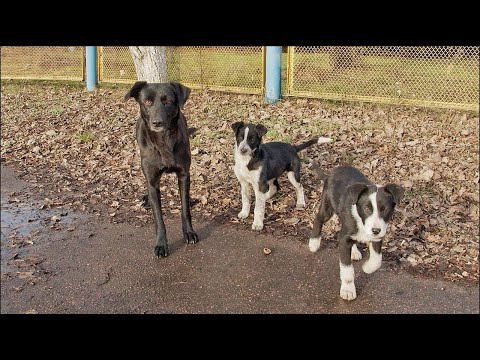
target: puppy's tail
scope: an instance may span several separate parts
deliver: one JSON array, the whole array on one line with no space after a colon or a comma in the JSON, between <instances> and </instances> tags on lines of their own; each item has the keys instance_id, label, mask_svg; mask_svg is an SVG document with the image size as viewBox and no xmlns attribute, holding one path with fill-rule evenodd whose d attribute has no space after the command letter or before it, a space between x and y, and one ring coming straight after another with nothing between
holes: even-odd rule
<instances>
[{"instance_id":1,"label":"puppy's tail","mask_svg":"<svg viewBox=\"0 0 480 360\"><path fill-rule=\"evenodd\" d=\"M314 138L306 142L299 145L295 145L293 146L297 152L298 152L307 148L314 144L319 143L317 144L328 143L332 141L332 139L331 138L323 137L317 137L319 138Z\"/></svg>"},{"instance_id":2,"label":"puppy's tail","mask_svg":"<svg viewBox=\"0 0 480 360\"><path fill-rule=\"evenodd\" d=\"M312 161L312 168L317 174L320 179L321 180L326 181L328 177L328 174L327 174L323 171L318 163Z\"/></svg>"}]
</instances>

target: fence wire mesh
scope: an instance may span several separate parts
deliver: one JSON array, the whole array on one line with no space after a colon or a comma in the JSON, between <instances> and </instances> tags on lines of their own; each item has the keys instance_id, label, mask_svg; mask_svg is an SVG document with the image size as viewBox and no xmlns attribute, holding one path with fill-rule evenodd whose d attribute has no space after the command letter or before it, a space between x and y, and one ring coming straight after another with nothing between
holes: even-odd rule
<instances>
[{"instance_id":1,"label":"fence wire mesh","mask_svg":"<svg viewBox=\"0 0 480 360\"><path fill-rule=\"evenodd\" d=\"M84 79L84 47L79 46L75 47L59 46L29 46L25 47L1 47L1 74L3 79L24 79L71 80L80 81Z\"/></svg>"},{"instance_id":2,"label":"fence wire mesh","mask_svg":"<svg viewBox=\"0 0 480 360\"><path fill-rule=\"evenodd\" d=\"M193 88L208 88L214 90L219 90L257 94L263 93L263 57L263 47L223 46L219 47L197 46L187 47L167 47L167 68L169 80L178 81ZM100 48L100 81L109 82L122 82L131 83L137 79L133 62L128 47L116 47L112 46Z\"/></svg>"},{"instance_id":3,"label":"fence wire mesh","mask_svg":"<svg viewBox=\"0 0 480 360\"><path fill-rule=\"evenodd\" d=\"M313 47L288 47L287 82L285 95L314 97L332 99L354 100L465 109L479 111L479 47L463 47L447 46L425 47Z\"/></svg>"},{"instance_id":4,"label":"fence wire mesh","mask_svg":"<svg viewBox=\"0 0 480 360\"><path fill-rule=\"evenodd\" d=\"M313 47L288 47L288 55L283 64L283 74L287 81L282 84L282 94L288 96L312 97L332 99L419 105L479 111L479 47L458 47L454 46L430 47ZM194 46L190 47L167 47L167 62L169 79L184 83L189 87L257 94L264 94L264 47L222 47ZM25 47L1 47L1 76L5 79L33 79L84 80L84 47L50 46ZM136 74L128 47L111 47L99 48L99 81L133 83L136 79Z\"/></svg>"}]
</instances>

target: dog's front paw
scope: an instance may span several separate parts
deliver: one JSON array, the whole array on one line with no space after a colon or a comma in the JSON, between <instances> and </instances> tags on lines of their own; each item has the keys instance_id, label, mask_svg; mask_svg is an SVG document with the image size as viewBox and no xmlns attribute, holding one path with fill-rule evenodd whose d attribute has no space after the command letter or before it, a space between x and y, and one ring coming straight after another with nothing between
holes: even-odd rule
<instances>
[{"instance_id":1,"label":"dog's front paw","mask_svg":"<svg viewBox=\"0 0 480 360\"><path fill-rule=\"evenodd\" d=\"M319 250L321 243L321 238L319 237L317 238L310 238L309 241L309 250L312 252L316 252Z\"/></svg>"},{"instance_id":2,"label":"dog's front paw","mask_svg":"<svg viewBox=\"0 0 480 360\"><path fill-rule=\"evenodd\" d=\"M194 244L198 242L198 235L193 231L186 231L188 232L184 232L183 237L184 235L184 239L187 244Z\"/></svg>"},{"instance_id":3,"label":"dog's front paw","mask_svg":"<svg viewBox=\"0 0 480 360\"><path fill-rule=\"evenodd\" d=\"M263 226L264 228L263 222L258 222L254 221L254 223L252 225L252 230L256 230L259 231L263 229Z\"/></svg>"},{"instance_id":4,"label":"dog's front paw","mask_svg":"<svg viewBox=\"0 0 480 360\"><path fill-rule=\"evenodd\" d=\"M340 294L340 296L342 299L350 301L355 299L357 295L356 294L356 290L355 286L353 282L349 283L346 283L341 285Z\"/></svg>"},{"instance_id":5,"label":"dog's front paw","mask_svg":"<svg viewBox=\"0 0 480 360\"><path fill-rule=\"evenodd\" d=\"M166 245L156 245L154 251L155 256L158 258L163 257L167 257L168 255L168 246Z\"/></svg>"},{"instance_id":6,"label":"dog's front paw","mask_svg":"<svg viewBox=\"0 0 480 360\"><path fill-rule=\"evenodd\" d=\"M241 219L245 219L249 216L249 212L245 211L242 210L242 211L238 213L238 218Z\"/></svg>"},{"instance_id":7,"label":"dog's front paw","mask_svg":"<svg viewBox=\"0 0 480 360\"><path fill-rule=\"evenodd\" d=\"M362 255L361 253L356 246L353 246L351 252L351 259L357 261L362 259Z\"/></svg>"},{"instance_id":8,"label":"dog's front paw","mask_svg":"<svg viewBox=\"0 0 480 360\"><path fill-rule=\"evenodd\" d=\"M376 261L372 261L368 260L363 264L362 269L365 273L370 274L376 271L380 268L381 264L381 262Z\"/></svg>"}]
</instances>

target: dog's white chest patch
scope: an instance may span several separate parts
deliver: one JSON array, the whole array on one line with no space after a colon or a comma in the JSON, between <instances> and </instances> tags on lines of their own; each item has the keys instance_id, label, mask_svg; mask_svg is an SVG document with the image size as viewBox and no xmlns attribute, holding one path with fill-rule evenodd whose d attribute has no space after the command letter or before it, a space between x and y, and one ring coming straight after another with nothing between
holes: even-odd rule
<instances>
[{"instance_id":1,"label":"dog's white chest patch","mask_svg":"<svg viewBox=\"0 0 480 360\"><path fill-rule=\"evenodd\" d=\"M259 179L262 167L254 170L248 170L247 166L251 159L251 156L247 156L241 155L236 146L234 152L235 164L234 171L237 177L240 181L244 181L249 183L254 186L258 186Z\"/></svg>"},{"instance_id":2,"label":"dog's white chest patch","mask_svg":"<svg viewBox=\"0 0 480 360\"><path fill-rule=\"evenodd\" d=\"M234 148L234 154L235 164L234 171L239 181L244 182L251 184L254 188L258 188L259 179L262 167L254 170L249 170L247 167L252 157L249 153L246 155L242 155L240 151L243 147L247 147L249 149L248 145L246 144L246 140L248 136L249 128L247 127L245 131L244 140L240 144L236 144Z\"/></svg>"}]
</instances>

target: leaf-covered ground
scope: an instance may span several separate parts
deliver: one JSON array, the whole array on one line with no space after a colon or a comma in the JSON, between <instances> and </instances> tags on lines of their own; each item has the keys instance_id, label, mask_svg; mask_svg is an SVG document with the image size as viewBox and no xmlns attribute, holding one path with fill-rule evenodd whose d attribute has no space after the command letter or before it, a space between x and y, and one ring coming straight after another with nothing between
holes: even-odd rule
<instances>
[{"instance_id":1,"label":"leaf-covered ground","mask_svg":"<svg viewBox=\"0 0 480 360\"><path fill-rule=\"evenodd\" d=\"M311 168L311 161L317 161L328 174L336 165L349 163L359 168L377 184L396 182L406 187L404 200L395 214L384 243L384 259L393 261L407 269L456 281L478 282L479 274L478 258L479 252L479 138L478 113L353 103L335 103L312 99L285 99L273 105L266 105L261 96L233 94L205 91L193 91L185 109L188 125L199 129L191 140L192 156L192 197L196 200L191 215L197 220L214 220L251 228L253 213L247 220L237 220L236 215L241 209L240 188L233 171L233 154L234 138L230 126L235 121L262 123L269 129L265 141L279 140L298 144L316 135L335 138L333 143L313 146L302 152L302 179L308 207L304 210L295 210L295 191L284 175L280 184L282 189L267 205L264 231L280 237L286 234L297 235L305 251L315 212L322 194L322 184ZM139 106L133 100L122 102L127 86L110 87L88 92L78 85L43 83L2 82L1 105L1 161L23 172L21 177L48 195L42 206L47 208L61 205L96 214L113 222L126 222L136 226L153 223L150 211L142 208L141 201L146 187L133 134ZM179 216L180 204L175 175L167 175L162 178L162 200L166 216ZM339 229L338 221L332 218L324 228L324 246L336 246L335 231Z\"/></svg>"}]
</instances>

